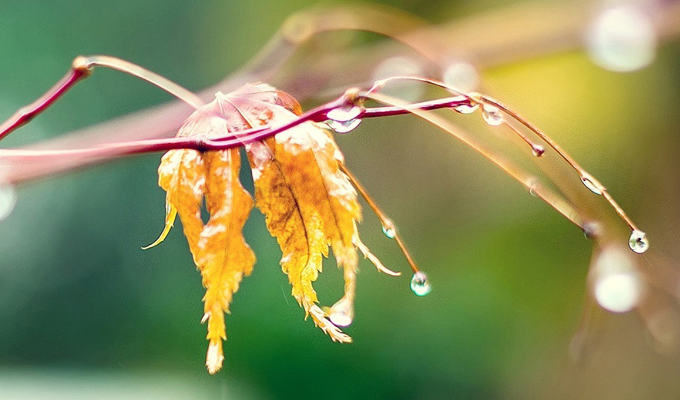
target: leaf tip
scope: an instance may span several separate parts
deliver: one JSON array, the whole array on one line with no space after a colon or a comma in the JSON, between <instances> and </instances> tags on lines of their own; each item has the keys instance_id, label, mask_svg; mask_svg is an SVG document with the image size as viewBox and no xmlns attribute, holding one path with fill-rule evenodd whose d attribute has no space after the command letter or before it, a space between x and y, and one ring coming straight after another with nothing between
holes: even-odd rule
<instances>
[{"instance_id":1,"label":"leaf tip","mask_svg":"<svg viewBox=\"0 0 680 400\"><path fill-rule=\"evenodd\" d=\"M221 368L223 363L224 357L222 351L222 343L220 339L214 339L210 341L207 353L206 360L206 365L207 369L210 374L214 374L218 372Z\"/></svg>"},{"instance_id":2,"label":"leaf tip","mask_svg":"<svg viewBox=\"0 0 680 400\"><path fill-rule=\"evenodd\" d=\"M163 230L157 239L152 243L146 246L142 247L142 250L146 250L154 247L158 245L163 242L169 233L170 229L173 227L174 223L177 213L177 209L173 205L169 204L166 207L166 218L165 225Z\"/></svg>"}]
</instances>

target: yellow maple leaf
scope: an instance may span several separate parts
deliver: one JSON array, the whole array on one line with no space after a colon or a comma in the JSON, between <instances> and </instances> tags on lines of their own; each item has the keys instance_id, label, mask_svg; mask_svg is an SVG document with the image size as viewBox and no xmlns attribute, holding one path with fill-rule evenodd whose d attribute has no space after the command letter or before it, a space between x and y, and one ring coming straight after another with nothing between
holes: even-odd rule
<instances>
[{"instance_id":1,"label":"yellow maple leaf","mask_svg":"<svg viewBox=\"0 0 680 400\"><path fill-rule=\"evenodd\" d=\"M340 330L337 325L346 326L352 322L358 249L382 271L390 274L360 241L356 225L361 217L356 191L350 178L343 171L343 157L329 131L321 123L305 122L264 141L249 143L246 147L254 182L257 207L265 214L268 231L277 239L283 253L281 264L292 286L292 294L316 324L335 341L350 342L351 338ZM172 150L163 156L159 170L159 184L167 193L167 208L165 228L159 238L150 247L160 243L168 234L176 215L180 216L195 264L201 272L205 289L203 322L207 320L209 344L206 361L209 372L214 373L220 369L223 361L222 340L226 339L224 315L244 275L250 274L256 258L244 240L241 231L254 202L239 181L240 160L238 149L218 151ZM264 84L246 86L229 94L218 93L212 102L197 109L180 128L178 136L224 137L228 134L237 137L240 131L263 125L280 126L294 120L301 111L299 104L289 95ZM344 272L345 295L329 309L319 307L316 293L312 285L322 268L323 258L329 256L329 247ZM201 218L201 206L204 198L210 220L204 224Z\"/></svg>"},{"instance_id":2,"label":"yellow maple leaf","mask_svg":"<svg viewBox=\"0 0 680 400\"><path fill-rule=\"evenodd\" d=\"M180 216L194 261L202 276L203 285L206 289L203 321L207 320L209 345L205 364L211 374L220 370L223 361L222 340L226 339L224 312L228 312L233 293L237 291L243 276L251 273L255 262L255 256L244 240L241 231L253 204L252 198L239 182L240 158L238 149L202 153L192 150L174 150L164 154L159 170L159 184L167 193L166 201L167 205L166 226L161 236L152 246L163 240L171 227L176 213ZM222 136L228 132L227 121L221 117L221 102L217 99L193 113L179 131L178 136L203 135L207 137ZM211 216L204 226L201 216L201 204L204 197L207 210Z\"/></svg>"},{"instance_id":3,"label":"yellow maple leaf","mask_svg":"<svg viewBox=\"0 0 680 400\"><path fill-rule=\"evenodd\" d=\"M353 239L356 235L355 221L361 218L355 190L338 167L338 159L334 158L337 148L327 132L315 124L307 123L260 143L253 143L247 147L254 179L257 205L266 217L267 226L271 234L276 237L283 253L281 262L284 272L288 274L293 296L312 317L315 323L335 340L345 342L352 340L326 319L324 314L315 304L318 300L312 285L322 268L322 257L328 256L328 248L330 244L339 265L349 272L348 279L353 280L357 262ZM349 289L353 291L353 284Z\"/></svg>"}]
</instances>

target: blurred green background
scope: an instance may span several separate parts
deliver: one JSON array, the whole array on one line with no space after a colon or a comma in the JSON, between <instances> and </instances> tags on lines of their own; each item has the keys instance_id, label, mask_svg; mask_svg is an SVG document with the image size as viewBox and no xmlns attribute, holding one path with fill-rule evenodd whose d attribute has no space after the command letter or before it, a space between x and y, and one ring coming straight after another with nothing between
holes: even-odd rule
<instances>
[{"instance_id":1,"label":"blurred green background","mask_svg":"<svg viewBox=\"0 0 680 400\"><path fill-rule=\"evenodd\" d=\"M677 398L680 392L678 357L657 354L636 314L603 316L587 362L573 363L569 356L570 342L580 323L592 246L579 231L480 156L412 117L366 121L359 129L338 139L350 167L396 223L421 267L428 272L435 290L421 299L408 290L409 275L394 279L377 273L368 262L361 263L355 323L346 330L355 340L351 345L336 344L305 320L278 265L280 253L256 210L246 226L246 238L259 257L253 275L245 280L228 315L224 370L214 377L205 372L205 326L200 324L202 288L181 230L177 227L160 247L145 251L139 249L154 240L163 224L164 194L156 185L158 154L135 157L21 186L15 212L0 224L0 398L299 399L490 399L597 398L602 399ZM517 109L556 139L611 190L630 214L671 257L677 257L679 170L680 45L666 44L653 65L636 73L618 74L599 69L581 51L551 56L483 71L484 89ZM56 82L78 54L107 54L133 61L196 91L213 84L254 56L289 14L309 5L302 0L208 1L1 1L0 12L0 119L5 118ZM166 101L169 96L149 85L116 72L100 70L15 136L9 144L38 141ZM510 1L486 2L395 0L388 3L438 23L502 7ZM368 214L360 229L365 242L391 269L408 270L395 244L383 237L376 219ZM341 275L329 261L317 284L323 302L328 305L342 294Z\"/></svg>"}]
</instances>

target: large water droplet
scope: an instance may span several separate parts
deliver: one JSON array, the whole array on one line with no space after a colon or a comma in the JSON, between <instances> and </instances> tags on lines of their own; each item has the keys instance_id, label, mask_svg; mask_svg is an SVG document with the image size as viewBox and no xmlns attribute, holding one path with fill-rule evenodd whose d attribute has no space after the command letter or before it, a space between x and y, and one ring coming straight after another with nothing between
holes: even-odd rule
<instances>
[{"instance_id":1,"label":"large water droplet","mask_svg":"<svg viewBox=\"0 0 680 400\"><path fill-rule=\"evenodd\" d=\"M503 117L501 112L499 108L495 106L488 104L483 104L482 115L487 124L491 126L500 126L503 122Z\"/></svg>"},{"instance_id":2,"label":"large water droplet","mask_svg":"<svg viewBox=\"0 0 680 400\"><path fill-rule=\"evenodd\" d=\"M581 174L581 180L584 185L592 192L597 195L602 195L604 189L598 181L596 180L591 176L587 174L583 174L582 176Z\"/></svg>"},{"instance_id":3,"label":"large water droplet","mask_svg":"<svg viewBox=\"0 0 680 400\"><path fill-rule=\"evenodd\" d=\"M0 183L0 221L4 219L11 214L16 204L17 198L17 194L14 186L8 183Z\"/></svg>"},{"instance_id":4,"label":"large water droplet","mask_svg":"<svg viewBox=\"0 0 680 400\"><path fill-rule=\"evenodd\" d=\"M363 107L357 106L345 106L335 108L327 112L327 118L335 121L344 122L356 119L364 110Z\"/></svg>"},{"instance_id":5,"label":"large water droplet","mask_svg":"<svg viewBox=\"0 0 680 400\"><path fill-rule=\"evenodd\" d=\"M479 104L475 102L473 104L472 102L467 104L463 104L456 106L452 107L453 110L461 114L469 114L473 113L478 109L479 105Z\"/></svg>"},{"instance_id":6,"label":"large water droplet","mask_svg":"<svg viewBox=\"0 0 680 400\"><path fill-rule=\"evenodd\" d=\"M394 239L396 235L396 227L392 221L387 219L383 221L382 228L383 232L385 236L391 239Z\"/></svg>"},{"instance_id":7,"label":"large water droplet","mask_svg":"<svg viewBox=\"0 0 680 400\"><path fill-rule=\"evenodd\" d=\"M628 312L636 307L639 303L642 297L644 289L644 283L632 260L629 255L623 252L618 248L614 247L604 249L596 261L594 267L594 272L596 276L594 291L595 298L600 306L610 311L618 313Z\"/></svg>"},{"instance_id":8,"label":"large water droplet","mask_svg":"<svg viewBox=\"0 0 680 400\"><path fill-rule=\"evenodd\" d=\"M629 239L629 245L630 249L636 253L641 254L647 251L649 247L649 242L646 236L645 232L638 230L633 230Z\"/></svg>"},{"instance_id":9,"label":"large water droplet","mask_svg":"<svg viewBox=\"0 0 680 400\"><path fill-rule=\"evenodd\" d=\"M619 72L625 72L634 71L646 67L654 60L657 46L657 36L653 23L648 15L637 7L630 5L618 5L604 10L594 22L588 36L588 52L595 63L606 69Z\"/></svg>"},{"instance_id":10,"label":"large water droplet","mask_svg":"<svg viewBox=\"0 0 680 400\"><path fill-rule=\"evenodd\" d=\"M345 298L343 298L337 302L330 308L329 317L331 321L334 325L343 327L351 325L353 321L354 312L353 309L352 302Z\"/></svg>"},{"instance_id":11,"label":"large water droplet","mask_svg":"<svg viewBox=\"0 0 680 400\"><path fill-rule=\"evenodd\" d=\"M424 272L418 271L413 276L410 285L412 291L418 296L424 296L428 294L432 291L432 288L428 281L427 276Z\"/></svg>"},{"instance_id":12,"label":"large water droplet","mask_svg":"<svg viewBox=\"0 0 680 400\"><path fill-rule=\"evenodd\" d=\"M347 133L352 131L363 121L360 119L355 119L347 121L342 121L330 120L326 122L331 129L338 133Z\"/></svg>"}]
</instances>

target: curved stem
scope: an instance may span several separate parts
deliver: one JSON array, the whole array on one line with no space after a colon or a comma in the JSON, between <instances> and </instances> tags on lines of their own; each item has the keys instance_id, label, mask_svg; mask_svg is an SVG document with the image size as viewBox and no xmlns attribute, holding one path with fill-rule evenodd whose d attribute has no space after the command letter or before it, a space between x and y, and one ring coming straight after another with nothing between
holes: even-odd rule
<instances>
[{"instance_id":1,"label":"curved stem","mask_svg":"<svg viewBox=\"0 0 680 400\"><path fill-rule=\"evenodd\" d=\"M47 109L69 90L79 82L92 74L94 67L99 66L110 68L132 75L155 85L195 108L199 107L205 103L195 94L175 83L159 75L127 61L112 57L98 55L100 56L80 56L75 58L69 72L54 86L34 102L21 108L0 126L0 140L28 122Z\"/></svg>"}]
</instances>

